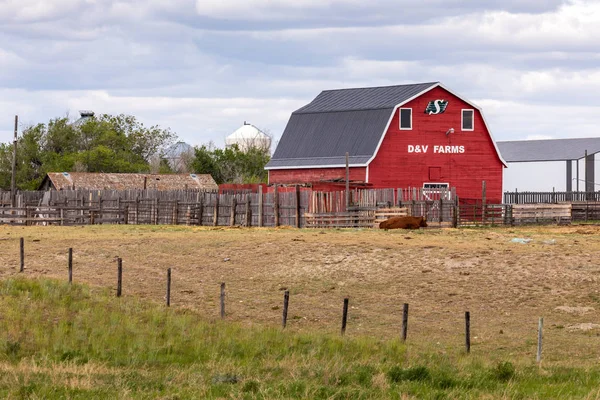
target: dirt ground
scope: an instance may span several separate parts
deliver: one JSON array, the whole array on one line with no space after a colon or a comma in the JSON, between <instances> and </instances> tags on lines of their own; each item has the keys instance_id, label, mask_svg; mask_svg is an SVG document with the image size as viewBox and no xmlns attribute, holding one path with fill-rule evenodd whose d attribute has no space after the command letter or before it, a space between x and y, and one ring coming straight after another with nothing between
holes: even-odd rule
<instances>
[{"instance_id":1,"label":"dirt ground","mask_svg":"<svg viewBox=\"0 0 600 400\"><path fill-rule=\"evenodd\" d=\"M538 318L544 317L544 363L592 365L600 361L600 281L600 226L539 227L479 229L431 229L415 231L262 229L165 226L103 226L79 227L0 227L0 273L3 278L19 274L19 237L25 237L25 275L67 279L67 249L74 248L74 281L116 289L116 257L123 257L123 295L164 302L167 268L173 268L172 306L192 308L207 318L219 317L219 282L226 282L227 319L244 323L279 326L284 289L291 291L288 330L340 332L343 297L351 298L347 336L366 335L386 339L399 336L403 303L410 303L408 335L409 349L451 353L460 351L464 345L464 311L471 311L472 351L497 359L506 358L527 362L535 360ZM515 238L533 239L527 244L511 242Z\"/></svg>"}]
</instances>

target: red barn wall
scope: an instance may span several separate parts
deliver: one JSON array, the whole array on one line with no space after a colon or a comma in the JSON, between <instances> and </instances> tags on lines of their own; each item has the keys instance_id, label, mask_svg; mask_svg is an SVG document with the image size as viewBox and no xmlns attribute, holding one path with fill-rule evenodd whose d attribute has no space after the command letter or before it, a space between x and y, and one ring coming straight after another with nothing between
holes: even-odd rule
<instances>
[{"instance_id":1,"label":"red barn wall","mask_svg":"<svg viewBox=\"0 0 600 400\"><path fill-rule=\"evenodd\" d=\"M345 167L341 168L326 168L304 169L269 170L269 183L272 184L278 183L283 184L309 183L335 179L345 179L346 175ZM350 167L350 180L364 182L366 178L366 167Z\"/></svg>"},{"instance_id":2,"label":"red barn wall","mask_svg":"<svg viewBox=\"0 0 600 400\"><path fill-rule=\"evenodd\" d=\"M482 181L486 180L486 191L488 203L502 203L502 181L503 165L496 153L493 142L478 110L474 109L474 131L461 131L461 109L473 109L470 105L442 88L438 87L402 106L402 108L412 108L412 130L399 130L399 109L394 115L376 156L369 165L368 182L379 188L422 187L424 182L438 182L449 183L450 187L456 187L458 196L462 198L482 198ZM445 113L428 115L424 112L429 102L438 99L449 100ZM459 146L464 146L464 152L456 154L436 152L433 146ZM419 146L420 152L409 152L409 146ZM454 133L446 135L449 128L454 128Z\"/></svg>"}]
</instances>

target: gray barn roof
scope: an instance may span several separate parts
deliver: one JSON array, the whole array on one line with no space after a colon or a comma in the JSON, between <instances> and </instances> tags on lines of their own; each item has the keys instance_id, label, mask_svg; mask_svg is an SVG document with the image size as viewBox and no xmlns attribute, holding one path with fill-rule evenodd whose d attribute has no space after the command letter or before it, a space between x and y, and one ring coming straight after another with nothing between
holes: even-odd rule
<instances>
[{"instance_id":1,"label":"gray barn roof","mask_svg":"<svg viewBox=\"0 0 600 400\"><path fill-rule=\"evenodd\" d=\"M587 149L588 155L600 152L600 138L579 138L575 139L560 139L538 140L508 141L503 141L497 142L498 147L503 157L506 162L534 162L575 160L583 158Z\"/></svg>"},{"instance_id":2,"label":"gray barn roof","mask_svg":"<svg viewBox=\"0 0 600 400\"><path fill-rule=\"evenodd\" d=\"M396 105L407 101L424 91L438 84L438 82L383 87L331 90L323 91L310 103L294 112L286 127L271 161L267 164L266 169L318 166L345 166L345 153L349 153L351 165L365 165L373 155Z\"/></svg>"}]
</instances>

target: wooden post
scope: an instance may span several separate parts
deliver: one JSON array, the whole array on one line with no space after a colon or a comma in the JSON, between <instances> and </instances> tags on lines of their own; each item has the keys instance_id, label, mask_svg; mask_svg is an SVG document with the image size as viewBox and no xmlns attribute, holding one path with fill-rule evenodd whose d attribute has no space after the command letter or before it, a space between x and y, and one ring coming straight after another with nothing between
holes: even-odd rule
<instances>
[{"instance_id":1,"label":"wooden post","mask_svg":"<svg viewBox=\"0 0 600 400\"><path fill-rule=\"evenodd\" d=\"M138 225L139 223L139 202L140 204L139 196L136 196L135 205L135 224Z\"/></svg>"},{"instance_id":2,"label":"wooden post","mask_svg":"<svg viewBox=\"0 0 600 400\"><path fill-rule=\"evenodd\" d=\"M119 258L117 260L118 267L117 286L117 297L121 297L122 291L122 260L123 259Z\"/></svg>"},{"instance_id":3,"label":"wooden post","mask_svg":"<svg viewBox=\"0 0 600 400\"><path fill-rule=\"evenodd\" d=\"M98 197L99 199L99 210L98 215L100 219L102 221L103 217L102 204L102 196L100 192L99 193ZM102 222L100 222L100 223L101 224Z\"/></svg>"},{"instance_id":4,"label":"wooden post","mask_svg":"<svg viewBox=\"0 0 600 400\"><path fill-rule=\"evenodd\" d=\"M235 195L234 194L231 201L230 220L230 226L234 226L235 224L235 218L237 202Z\"/></svg>"},{"instance_id":5,"label":"wooden post","mask_svg":"<svg viewBox=\"0 0 600 400\"><path fill-rule=\"evenodd\" d=\"M263 226L263 189L262 185L259 185L258 190L258 226L261 227Z\"/></svg>"},{"instance_id":6,"label":"wooden post","mask_svg":"<svg viewBox=\"0 0 600 400\"><path fill-rule=\"evenodd\" d=\"M287 323L288 310L289 302L289 290L286 290L284 293L283 313L282 318L282 326L285 330Z\"/></svg>"},{"instance_id":7,"label":"wooden post","mask_svg":"<svg viewBox=\"0 0 600 400\"><path fill-rule=\"evenodd\" d=\"M295 189L296 209L295 211L296 213L295 217L296 221L296 228L300 228L301 223L300 216L301 199L300 192L300 186L296 184Z\"/></svg>"},{"instance_id":8,"label":"wooden post","mask_svg":"<svg viewBox=\"0 0 600 400\"><path fill-rule=\"evenodd\" d=\"M25 259L24 250L24 239L22 236L20 239L20 272L23 273L24 271L24 257Z\"/></svg>"},{"instance_id":9,"label":"wooden post","mask_svg":"<svg viewBox=\"0 0 600 400\"><path fill-rule=\"evenodd\" d=\"M279 185L275 184L274 189L274 207L273 205L274 213L274 227L278 227L280 223L279 218L279 197L278 186Z\"/></svg>"},{"instance_id":10,"label":"wooden post","mask_svg":"<svg viewBox=\"0 0 600 400\"><path fill-rule=\"evenodd\" d=\"M482 181L482 223L485 224L486 220L486 180Z\"/></svg>"},{"instance_id":11,"label":"wooden post","mask_svg":"<svg viewBox=\"0 0 600 400\"><path fill-rule=\"evenodd\" d=\"M124 224L126 224L126 226L129 222L129 205L125 205L124 210Z\"/></svg>"},{"instance_id":12,"label":"wooden post","mask_svg":"<svg viewBox=\"0 0 600 400\"><path fill-rule=\"evenodd\" d=\"M471 342L470 337L470 312L466 310L465 315L465 339L466 353L470 353Z\"/></svg>"},{"instance_id":13,"label":"wooden post","mask_svg":"<svg viewBox=\"0 0 600 400\"><path fill-rule=\"evenodd\" d=\"M213 226L218 226L218 222L219 204L219 196L217 192L215 199L214 209L213 216Z\"/></svg>"},{"instance_id":14,"label":"wooden post","mask_svg":"<svg viewBox=\"0 0 600 400\"><path fill-rule=\"evenodd\" d=\"M198 225L202 226L203 224L203 215L204 201L204 197L199 195L198 204Z\"/></svg>"},{"instance_id":15,"label":"wooden post","mask_svg":"<svg viewBox=\"0 0 600 400\"><path fill-rule=\"evenodd\" d=\"M458 220L459 210L458 201L456 201L452 208L453 215L452 224L453 228L457 228L458 226Z\"/></svg>"},{"instance_id":16,"label":"wooden post","mask_svg":"<svg viewBox=\"0 0 600 400\"><path fill-rule=\"evenodd\" d=\"M173 224L176 225L178 224L178 212L179 204L178 200L175 200L174 210L173 215Z\"/></svg>"},{"instance_id":17,"label":"wooden post","mask_svg":"<svg viewBox=\"0 0 600 400\"><path fill-rule=\"evenodd\" d=\"M11 179L11 207L16 207L16 168L17 160L18 126L18 115L15 115L14 135L13 146L12 168Z\"/></svg>"},{"instance_id":18,"label":"wooden post","mask_svg":"<svg viewBox=\"0 0 600 400\"><path fill-rule=\"evenodd\" d=\"M221 319L224 319L225 317L225 284L223 281L220 286L220 313Z\"/></svg>"},{"instance_id":19,"label":"wooden post","mask_svg":"<svg viewBox=\"0 0 600 400\"><path fill-rule=\"evenodd\" d=\"M64 207L61 207L60 210L60 226L64 226Z\"/></svg>"},{"instance_id":20,"label":"wooden post","mask_svg":"<svg viewBox=\"0 0 600 400\"><path fill-rule=\"evenodd\" d=\"M167 280L166 299L166 306L169 307L170 307L171 286L171 268L168 268L167 273Z\"/></svg>"},{"instance_id":21,"label":"wooden post","mask_svg":"<svg viewBox=\"0 0 600 400\"><path fill-rule=\"evenodd\" d=\"M121 209L121 204L120 197L121 196L117 197L117 224L121 224L121 214L122 216Z\"/></svg>"},{"instance_id":22,"label":"wooden post","mask_svg":"<svg viewBox=\"0 0 600 400\"><path fill-rule=\"evenodd\" d=\"M408 315L409 305L408 303L404 303L403 307L402 326L402 341L405 342L407 338Z\"/></svg>"},{"instance_id":23,"label":"wooden post","mask_svg":"<svg viewBox=\"0 0 600 400\"><path fill-rule=\"evenodd\" d=\"M342 323L341 334L342 336L345 334L347 323L348 307L349 303L349 299L347 298L344 299L343 310Z\"/></svg>"},{"instance_id":24,"label":"wooden post","mask_svg":"<svg viewBox=\"0 0 600 400\"><path fill-rule=\"evenodd\" d=\"M73 249L71 248L69 248L68 253L68 278L69 284L72 284L73 263Z\"/></svg>"},{"instance_id":25,"label":"wooden post","mask_svg":"<svg viewBox=\"0 0 600 400\"><path fill-rule=\"evenodd\" d=\"M349 154L347 151L345 155L346 169L345 190L345 201L346 211L347 213L350 203L350 196L349 179L350 175L349 162Z\"/></svg>"},{"instance_id":26,"label":"wooden post","mask_svg":"<svg viewBox=\"0 0 600 400\"><path fill-rule=\"evenodd\" d=\"M251 221L251 201L249 193L246 198L245 211L245 225L246 227L250 227L252 222Z\"/></svg>"},{"instance_id":27,"label":"wooden post","mask_svg":"<svg viewBox=\"0 0 600 400\"><path fill-rule=\"evenodd\" d=\"M154 223L156 225L158 225L159 221L159 198L155 199L155 206Z\"/></svg>"},{"instance_id":28,"label":"wooden post","mask_svg":"<svg viewBox=\"0 0 600 400\"><path fill-rule=\"evenodd\" d=\"M536 361L541 364L542 356L542 349L543 329L543 317L539 317L538 330L538 337L537 354Z\"/></svg>"}]
</instances>

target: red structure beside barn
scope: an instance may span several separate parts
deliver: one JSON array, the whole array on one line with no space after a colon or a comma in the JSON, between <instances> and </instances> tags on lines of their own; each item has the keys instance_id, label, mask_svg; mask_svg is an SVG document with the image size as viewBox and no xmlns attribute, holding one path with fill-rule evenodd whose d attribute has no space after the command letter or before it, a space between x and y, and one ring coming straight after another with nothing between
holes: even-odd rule
<instances>
[{"instance_id":1,"label":"red structure beside barn","mask_svg":"<svg viewBox=\"0 0 600 400\"><path fill-rule=\"evenodd\" d=\"M265 166L269 173L269 183L326 185L345 181L345 154L349 153L350 179L354 186L360 185L377 188L396 188L421 187L426 188L455 187L460 198L478 199L482 197L482 181L486 181L488 202L500 203L502 199L502 172L506 165L493 139L480 108L437 82L429 83L383 87L324 91L310 103L293 113L271 161Z\"/></svg>"}]
</instances>

